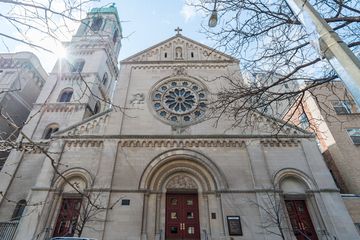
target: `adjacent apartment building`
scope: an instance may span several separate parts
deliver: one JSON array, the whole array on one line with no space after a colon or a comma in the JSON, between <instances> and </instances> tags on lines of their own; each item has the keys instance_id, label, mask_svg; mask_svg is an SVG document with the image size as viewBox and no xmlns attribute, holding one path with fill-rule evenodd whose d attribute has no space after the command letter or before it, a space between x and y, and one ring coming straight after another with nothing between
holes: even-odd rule
<instances>
[{"instance_id":1,"label":"adjacent apartment building","mask_svg":"<svg viewBox=\"0 0 360 240\"><path fill-rule=\"evenodd\" d=\"M12 141L16 139L19 133L16 127L22 128L31 111L36 100L47 78L47 74L41 65L39 60L33 53L27 52L20 52L16 53L4 53L0 54L0 108L2 117L0 117L0 141ZM1 169L9 153L8 149L0 148L0 169Z\"/></svg>"},{"instance_id":2,"label":"adjacent apartment building","mask_svg":"<svg viewBox=\"0 0 360 240\"><path fill-rule=\"evenodd\" d=\"M339 189L355 224L359 229L360 217L360 142L360 111L359 106L357 106L341 81L338 80L326 83L311 90L311 94L307 94L303 101L303 107L298 109L291 119L292 122L305 129L315 132L320 150L329 169Z\"/></svg>"}]
</instances>

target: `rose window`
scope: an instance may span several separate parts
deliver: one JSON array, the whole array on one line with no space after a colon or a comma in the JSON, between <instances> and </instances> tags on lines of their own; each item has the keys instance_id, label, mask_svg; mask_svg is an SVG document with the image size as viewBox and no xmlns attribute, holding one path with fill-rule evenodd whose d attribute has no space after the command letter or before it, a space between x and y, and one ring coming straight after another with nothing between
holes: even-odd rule
<instances>
[{"instance_id":1,"label":"rose window","mask_svg":"<svg viewBox=\"0 0 360 240\"><path fill-rule=\"evenodd\" d=\"M201 85L188 80L177 79L168 82L162 83L155 87L153 91L152 96L153 108L159 117L163 120L173 125L188 125L193 123L199 120L204 116L207 102L205 89Z\"/></svg>"}]
</instances>

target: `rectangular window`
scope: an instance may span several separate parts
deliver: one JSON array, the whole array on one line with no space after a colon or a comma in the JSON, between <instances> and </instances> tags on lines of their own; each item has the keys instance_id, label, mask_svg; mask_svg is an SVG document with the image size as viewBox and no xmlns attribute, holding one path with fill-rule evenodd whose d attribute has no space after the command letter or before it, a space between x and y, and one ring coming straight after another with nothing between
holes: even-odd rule
<instances>
[{"instance_id":1,"label":"rectangular window","mask_svg":"<svg viewBox=\"0 0 360 240\"><path fill-rule=\"evenodd\" d=\"M347 129L347 131L354 144L360 144L360 128L354 128L350 129Z\"/></svg>"},{"instance_id":2,"label":"rectangular window","mask_svg":"<svg viewBox=\"0 0 360 240\"><path fill-rule=\"evenodd\" d=\"M350 114L357 111L353 111L353 105L350 101L344 100L340 100L342 101L332 101L332 104L337 115L338 113L339 115L346 114Z\"/></svg>"},{"instance_id":3,"label":"rectangular window","mask_svg":"<svg viewBox=\"0 0 360 240\"><path fill-rule=\"evenodd\" d=\"M299 123L301 127L301 128L306 129L309 127L309 121L307 116L306 113L302 113L299 117Z\"/></svg>"}]
</instances>

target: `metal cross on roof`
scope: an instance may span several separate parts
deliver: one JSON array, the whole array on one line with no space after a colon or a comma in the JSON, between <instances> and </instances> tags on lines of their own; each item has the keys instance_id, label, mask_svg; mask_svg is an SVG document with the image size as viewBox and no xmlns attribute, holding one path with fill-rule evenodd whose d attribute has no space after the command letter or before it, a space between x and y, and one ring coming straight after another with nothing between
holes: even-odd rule
<instances>
[{"instance_id":1,"label":"metal cross on roof","mask_svg":"<svg viewBox=\"0 0 360 240\"><path fill-rule=\"evenodd\" d=\"M182 32L182 29L178 27L174 30L177 32L177 35L181 34L180 33L181 30Z\"/></svg>"}]
</instances>

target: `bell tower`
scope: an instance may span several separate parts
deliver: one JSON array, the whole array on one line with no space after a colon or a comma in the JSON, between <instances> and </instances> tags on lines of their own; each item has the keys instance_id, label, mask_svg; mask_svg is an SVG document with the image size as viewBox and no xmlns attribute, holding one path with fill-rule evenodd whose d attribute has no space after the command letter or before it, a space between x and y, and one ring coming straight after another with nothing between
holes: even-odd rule
<instances>
[{"instance_id":1,"label":"bell tower","mask_svg":"<svg viewBox=\"0 0 360 240\"><path fill-rule=\"evenodd\" d=\"M38 99L33 111L42 111L39 123L31 129L31 126L27 127L35 138L48 138L54 130L61 130L101 112L106 111L111 105L112 97L119 72L117 60L121 45L122 31L117 10L114 3L109 6L98 8L93 8L82 21L76 33L69 42L63 42L64 49L66 53L66 56L59 58L52 71ZM50 134L46 131L49 127Z\"/></svg>"}]
</instances>

